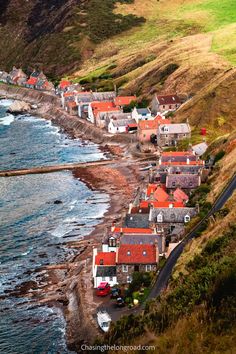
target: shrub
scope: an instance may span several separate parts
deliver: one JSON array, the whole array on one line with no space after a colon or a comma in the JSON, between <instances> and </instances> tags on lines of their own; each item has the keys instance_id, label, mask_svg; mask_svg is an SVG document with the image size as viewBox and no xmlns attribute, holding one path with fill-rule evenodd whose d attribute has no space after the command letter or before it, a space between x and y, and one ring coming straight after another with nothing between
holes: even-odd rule
<instances>
[{"instance_id":1,"label":"shrub","mask_svg":"<svg viewBox=\"0 0 236 354\"><path fill-rule=\"evenodd\" d=\"M221 150L215 155L214 162L214 164L224 157L225 153L225 151Z\"/></svg>"}]
</instances>

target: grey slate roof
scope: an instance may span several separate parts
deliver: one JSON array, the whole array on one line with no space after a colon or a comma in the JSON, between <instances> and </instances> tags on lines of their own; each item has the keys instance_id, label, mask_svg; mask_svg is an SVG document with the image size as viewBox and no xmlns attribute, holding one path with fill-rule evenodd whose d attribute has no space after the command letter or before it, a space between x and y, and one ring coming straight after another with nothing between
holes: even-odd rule
<instances>
[{"instance_id":1,"label":"grey slate roof","mask_svg":"<svg viewBox=\"0 0 236 354\"><path fill-rule=\"evenodd\" d=\"M136 108L136 109L138 113L138 114L145 115L150 114L150 110L147 108Z\"/></svg>"},{"instance_id":2,"label":"grey slate roof","mask_svg":"<svg viewBox=\"0 0 236 354\"><path fill-rule=\"evenodd\" d=\"M188 173L197 174L199 170L203 169L203 165L183 165L175 166L177 165L172 166L162 165L157 167L157 172L162 173L168 173L172 174L177 173Z\"/></svg>"},{"instance_id":3,"label":"grey slate roof","mask_svg":"<svg viewBox=\"0 0 236 354\"><path fill-rule=\"evenodd\" d=\"M168 174L166 178L166 187L169 188L174 188L178 187L184 189L194 189L200 186L201 180L200 181L200 176L197 174Z\"/></svg>"},{"instance_id":4,"label":"grey slate roof","mask_svg":"<svg viewBox=\"0 0 236 354\"><path fill-rule=\"evenodd\" d=\"M136 124L136 121L133 119L120 119L118 120L113 120L112 122L114 126L114 127L118 127L127 126L130 124Z\"/></svg>"},{"instance_id":5,"label":"grey slate roof","mask_svg":"<svg viewBox=\"0 0 236 354\"><path fill-rule=\"evenodd\" d=\"M185 123L178 123L174 124L167 124L169 125L161 124L159 125L158 132L160 134L187 134L191 132L191 130L189 124ZM168 132L167 132L163 129L166 127L168 127Z\"/></svg>"},{"instance_id":6,"label":"grey slate roof","mask_svg":"<svg viewBox=\"0 0 236 354\"><path fill-rule=\"evenodd\" d=\"M116 266L97 266L96 278L97 277L112 277L116 276Z\"/></svg>"},{"instance_id":7,"label":"grey slate roof","mask_svg":"<svg viewBox=\"0 0 236 354\"><path fill-rule=\"evenodd\" d=\"M120 239L120 244L155 244L155 242L157 242L159 253L163 253L164 252L163 241L162 243L163 237L161 236L156 234L152 234L148 235L148 234L143 235L135 234L125 234L127 235L123 235Z\"/></svg>"},{"instance_id":8,"label":"grey slate roof","mask_svg":"<svg viewBox=\"0 0 236 354\"><path fill-rule=\"evenodd\" d=\"M116 96L116 92L114 91L110 91L106 92L93 92L92 94L94 102L95 101L113 101L113 100Z\"/></svg>"},{"instance_id":9,"label":"grey slate roof","mask_svg":"<svg viewBox=\"0 0 236 354\"><path fill-rule=\"evenodd\" d=\"M127 214L124 223L124 227L131 228L149 228L149 214Z\"/></svg>"},{"instance_id":10,"label":"grey slate roof","mask_svg":"<svg viewBox=\"0 0 236 354\"><path fill-rule=\"evenodd\" d=\"M190 155L184 156L162 156L161 159L161 163L164 162L186 162L187 164L187 159L189 159L189 161L197 161L197 156L189 154Z\"/></svg>"},{"instance_id":11,"label":"grey slate roof","mask_svg":"<svg viewBox=\"0 0 236 354\"><path fill-rule=\"evenodd\" d=\"M163 219L162 223L184 223L184 219L186 215L189 215L190 217L191 218L198 214L196 208L189 208L185 207L183 208L154 208L150 210L150 218L153 222L157 222L157 217L159 214L162 215Z\"/></svg>"}]
</instances>

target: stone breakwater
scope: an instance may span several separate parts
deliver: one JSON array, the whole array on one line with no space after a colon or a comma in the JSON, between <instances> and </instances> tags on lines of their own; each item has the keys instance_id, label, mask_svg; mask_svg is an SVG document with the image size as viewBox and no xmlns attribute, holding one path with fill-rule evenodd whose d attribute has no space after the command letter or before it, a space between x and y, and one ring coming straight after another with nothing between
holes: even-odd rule
<instances>
[{"instance_id":1,"label":"stone breakwater","mask_svg":"<svg viewBox=\"0 0 236 354\"><path fill-rule=\"evenodd\" d=\"M52 94L38 91L21 87L12 86L0 83L0 98L5 98L23 101L29 104L33 107L37 106L37 108L32 108L31 113L52 121L56 125L60 126L60 128L73 137L91 140L96 143L115 143L127 144L135 141L135 136L127 134L119 135L111 135L87 121L76 116L72 116L63 110L60 104L60 98Z\"/></svg>"}]
</instances>

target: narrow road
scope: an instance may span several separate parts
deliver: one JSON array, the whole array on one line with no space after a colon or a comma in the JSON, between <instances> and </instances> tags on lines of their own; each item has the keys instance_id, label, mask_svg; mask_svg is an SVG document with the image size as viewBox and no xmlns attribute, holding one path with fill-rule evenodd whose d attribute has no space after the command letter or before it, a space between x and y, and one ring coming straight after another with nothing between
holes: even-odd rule
<instances>
[{"instance_id":1,"label":"narrow road","mask_svg":"<svg viewBox=\"0 0 236 354\"><path fill-rule=\"evenodd\" d=\"M234 175L230 182L225 189L218 198L214 204L212 208L205 218L202 219L200 223L195 226L194 228L172 252L167 260L165 265L160 272L155 284L150 293L147 300L154 298L160 295L162 291L166 288L173 269L184 248L186 244L196 236L196 233L200 228L203 222L210 216L215 212L222 208L226 202L231 196L236 188L236 175Z\"/></svg>"}]
</instances>

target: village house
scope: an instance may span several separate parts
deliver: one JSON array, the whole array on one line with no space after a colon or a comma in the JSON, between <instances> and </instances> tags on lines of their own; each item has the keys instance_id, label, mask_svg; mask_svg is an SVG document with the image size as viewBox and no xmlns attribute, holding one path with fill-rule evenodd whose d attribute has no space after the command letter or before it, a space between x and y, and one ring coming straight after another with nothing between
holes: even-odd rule
<instances>
[{"instance_id":1,"label":"village house","mask_svg":"<svg viewBox=\"0 0 236 354\"><path fill-rule=\"evenodd\" d=\"M174 235L179 237L179 240L183 234L185 229L185 225L190 222L193 217L197 215L198 211L197 208L184 207L182 208L174 208L171 207L167 208L150 208L149 219L150 224L154 223L158 232L164 230L165 234L170 236ZM176 234L174 231L176 228L178 231Z\"/></svg>"},{"instance_id":2,"label":"village house","mask_svg":"<svg viewBox=\"0 0 236 354\"><path fill-rule=\"evenodd\" d=\"M89 104L88 109L88 116L87 120L94 124L101 123L96 121L96 116L97 118L98 113L103 112L113 112L120 111L118 107L115 106L113 102L109 102L102 101L100 102L96 101L98 102L93 102Z\"/></svg>"},{"instance_id":3,"label":"village house","mask_svg":"<svg viewBox=\"0 0 236 354\"><path fill-rule=\"evenodd\" d=\"M116 266L117 282L120 284L124 284L132 282L132 276L134 272L148 272L157 270L157 266L159 262L159 250L157 244L122 244L117 248L116 259Z\"/></svg>"},{"instance_id":4,"label":"village house","mask_svg":"<svg viewBox=\"0 0 236 354\"><path fill-rule=\"evenodd\" d=\"M130 104L131 102L135 102L137 99L137 97L135 96L117 96L116 98L115 96L114 102L115 106L121 108L119 109L123 109L126 106Z\"/></svg>"},{"instance_id":5,"label":"village house","mask_svg":"<svg viewBox=\"0 0 236 354\"><path fill-rule=\"evenodd\" d=\"M28 80L25 83L25 87L32 89L35 89L37 84L38 80L47 80L47 79L43 72L41 71L33 70L33 71L30 76Z\"/></svg>"},{"instance_id":6,"label":"village house","mask_svg":"<svg viewBox=\"0 0 236 354\"><path fill-rule=\"evenodd\" d=\"M123 234L121 238L120 236L119 243L120 244L124 244L129 245L134 244L139 245L146 244L155 245L158 247L159 255L162 256L165 252L165 236L163 232L162 233L154 234Z\"/></svg>"},{"instance_id":7,"label":"village house","mask_svg":"<svg viewBox=\"0 0 236 354\"><path fill-rule=\"evenodd\" d=\"M163 146L176 146L178 142L178 141L191 138L191 129L188 123L181 123L177 124L160 124L157 130L157 145L162 147Z\"/></svg>"},{"instance_id":8,"label":"village house","mask_svg":"<svg viewBox=\"0 0 236 354\"><path fill-rule=\"evenodd\" d=\"M174 111L178 109L181 105L181 102L179 97L175 94L173 95L154 95L154 97L151 103L151 108L152 114L156 115L159 112L163 112Z\"/></svg>"},{"instance_id":9,"label":"village house","mask_svg":"<svg viewBox=\"0 0 236 354\"><path fill-rule=\"evenodd\" d=\"M8 82L8 78L9 74L8 73L4 71L0 71L0 82L7 83Z\"/></svg>"},{"instance_id":10,"label":"village house","mask_svg":"<svg viewBox=\"0 0 236 354\"><path fill-rule=\"evenodd\" d=\"M97 288L101 282L107 282L112 286L116 285L117 283L116 268L116 253L114 252L99 252L98 252L97 248L93 249L93 272L94 288Z\"/></svg>"},{"instance_id":11,"label":"village house","mask_svg":"<svg viewBox=\"0 0 236 354\"><path fill-rule=\"evenodd\" d=\"M14 66L11 72L9 73L7 81L8 83L21 86L25 84L27 80L27 76L20 67L19 69Z\"/></svg>"},{"instance_id":12,"label":"village house","mask_svg":"<svg viewBox=\"0 0 236 354\"><path fill-rule=\"evenodd\" d=\"M66 92L69 87L71 84L72 83L68 80L64 80L62 79L59 84L57 88L56 93L60 95L65 92Z\"/></svg>"},{"instance_id":13,"label":"village house","mask_svg":"<svg viewBox=\"0 0 236 354\"><path fill-rule=\"evenodd\" d=\"M140 120L144 120L153 119L155 118L151 116L151 112L149 108L140 108L134 107L133 111L132 112L132 118L136 120L137 124Z\"/></svg>"},{"instance_id":14,"label":"village house","mask_svg":"<svg viewBox=\"0 0 236 354\"><path fill-rule=\"evenodd\" d=\"M189 193L193 190L199 187L201 183L201 178L200 174L168 174L166 177L166 188L169 192L174 190L177 188L181 188L184 192Z\"/></svg>"},{"instance_id":15,"label":"village house","mask_svg":"<svg viewBox=\"0 0 236 354\"><path fill-rule=\"evenodd\" d=\"M154 119L150 120L140 120L138 123L138 131L137 135L138 141L142 143L147 142L151 142L151 137L156 138L157 134L157 131L159 124L170 124L170 121L167 119L163 119L165 118L160 115L157 115Z\"/></svg>"},{"instance_id":16,"label":"village house","mask_svg":"<svg viewBox=\"0 0 236 354\"><path fill-rule=\"evenodd\" d=\"M102 115L101 119L103 119L105 123L105 127L108 131L108 126L111 120L127 120L132 119L131 114L132 113L124 113L121 111L118 111L114 112L103 112ZM137 123L136 126L137 128Z\"/></svg>"},{"instance_id":17,"label":"village house","mask_svg":"<svg viewBox=\"0 0 236 354\"><path fill-rule=\"evenodd\" d=\"M38 79L35 85L35 89L37 90L44 91L54 91L55 89L55 88L52 82L50 82L46 79Z\"/></svg>"},{"instance_id":18,"label":"village house","mask_svg":"<svg viewBox=\"0 0 236 354\"><path fill-rule=\"evenodd\" d=\"M61 98L61 104L63 109L65 109L67 103L70 102L76 102L76 98L77 92L75 91L70 91L62 93Z\"/></svg>"},{"instance_id":19,"label":"village house","mask_svg":"<svg viewBox=\"0 0 236 354\"><path fill-rule=\"evenodd\" d=\"M108 125L108 132L112 134L122 133L126 133L130 131L133 131L137 129L137 124L135 120L133 119L122 119L116 120L110 119L110 121Z\"/></svg>"},{"instance_id":20,"label":"village house","mask_svg":"<svg viewBox=\"0 0 236 354\"><path fill-rule=\"evenodd\" d=\"M67 111L70 115L74 116L77 116L78 109L75 101L69 101L69 100L65 102L65 108L64 106L66 113Z\"/></svg>"}]
</instances>

